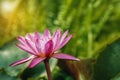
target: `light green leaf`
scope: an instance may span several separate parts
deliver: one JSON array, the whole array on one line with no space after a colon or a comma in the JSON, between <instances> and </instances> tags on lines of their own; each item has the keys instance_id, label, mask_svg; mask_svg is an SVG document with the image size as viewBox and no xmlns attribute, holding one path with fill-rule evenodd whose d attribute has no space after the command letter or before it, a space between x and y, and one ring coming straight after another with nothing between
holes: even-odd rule
<instances>
[{"instance_id":1,"label":"light green leaf","mask_svg":"<svg viewBox=\"0 0 120 80\"><path fill-rule=\"evenodd\" d=\"M3 80L21 80L15 77L12 77L0 71L0 79Z\"/></svg>"},{"instance_id":2,"label":"light green leaf","mask_svg":"<svg viewBox=\"0 0 120 80\"><path fill-rule=\"evenodd\" d=\"M0 69L4 68L7 74L13 76L17 76L20 71L24 68L25 68L25 67L24 63L23 65L16 66L14 67L8 66L15 61L16 61L25 57L26 56L28 55L23 51L16 47L15 44L17 42L12 42L7 44L2 48L0 50L0 60L1 58L0 63Z\"/></svg>"}]
</instances>

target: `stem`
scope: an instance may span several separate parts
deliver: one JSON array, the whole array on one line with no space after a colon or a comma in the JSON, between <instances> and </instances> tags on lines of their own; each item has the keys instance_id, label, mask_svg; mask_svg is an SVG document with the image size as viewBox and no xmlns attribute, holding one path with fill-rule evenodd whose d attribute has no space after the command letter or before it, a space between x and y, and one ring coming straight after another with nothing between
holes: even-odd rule
<instances>
[{"instance_id":1,"label":"stem","mask_svg":"<svg viewBox=\"0 0 120 80\"><path fill-rule=\"evenodd\" d=\"M48 80L52 80L52 77L49 64L49 59L45 59L47 60L44 60L44 62L47 74L48 78Z\"/></svg>"}]
</instances>

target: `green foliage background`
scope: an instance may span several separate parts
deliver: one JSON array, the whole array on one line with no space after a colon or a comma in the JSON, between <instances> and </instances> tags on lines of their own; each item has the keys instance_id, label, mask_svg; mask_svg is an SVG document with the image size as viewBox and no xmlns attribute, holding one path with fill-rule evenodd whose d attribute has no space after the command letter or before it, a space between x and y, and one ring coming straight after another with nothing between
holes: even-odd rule
<instances>
[{"instance_id":1,"label":"green foliage background","mask_svg":"<svg viewBox=\"0 0 120 80\"><path fill-rule=\"evenodd\" d=\"M41 33L47 28L49 28L53 33L56 29L60 28L63 32L68 29L73 34L73 38L71 40L61 51L75 56L81 59L83 59L83 63L85 61L86 64L93 64L91 63L86 63L86 60L90 59L91 60L99 58L99 53L106 48L107 44L110 44L120 37L120 0L0 0L0 47L1 47L0 51L0 55L4 54L1 52L5 49L5 50L9 50L5 47L7 44L11 44L11 41L14 41L18 35L24 35L29 32L39 31ZM2 4L6 1L7 1L11 3L16 2L16 6L12 12L8 13L3 13L5 9L2 9ZM52 73L62 76L57 72L61 73L61 68L56 67L55 69L58 71ZM65 80L72 80L72 77L69 77L69 75L65 73L64 75L68 76L67 77L63 76ZM4 73L2 69L6 67L1 67L3 68L0 68L2 73ZM112 78L113 80L117 80L116 78ZM112 65L117 64L116 62ZM85 79L81 76L84 79L80 79L83 80ZM17 52L16 55L18 55ZM85 76L84 73L83 76ZM118 75L117 73L116 76Z\"/></svg>"}]
</instances>

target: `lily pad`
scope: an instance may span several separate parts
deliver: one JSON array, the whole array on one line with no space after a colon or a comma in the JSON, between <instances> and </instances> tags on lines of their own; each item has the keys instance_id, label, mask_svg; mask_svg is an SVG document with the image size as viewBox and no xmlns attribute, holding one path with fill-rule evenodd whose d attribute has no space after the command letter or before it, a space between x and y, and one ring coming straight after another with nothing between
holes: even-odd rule
<instances>
[{"instance_id":1,"label":"lily pad","mask_svg":"<svg viewBox=\"0 0 120 80\"><path fill-rule=\"evenodd\" d=\"M16 61L28 55L23 51L18 48L17 48L15 44L18 42L14 41L12 42L11 42L7 44L3 47L0 49L0 60L1 58L0 63L0 69L5 69L6 73L11 76L17 76L20 71L24 69L26 65L25 64L13 67L9 66L9 65L15 61Z\"/></svg>"},{"instance_id":2,"label":"lily pad","mask_svg":"<svg viewBox=\"0 0 120 80\"><path fill-rule=\"evenodd\" d=\"M111 79L112 80L120 80L120 71L116 76Z\"/></svg>"},{"instance_id":3,"label":"lily pad","mask_svg":"<svg viewBox=\"0 0 120 80\"><path fill-rule=\"evenodd\" d=\"M0 70L0 79L5 80L21 80L19 78L10 76L6 74L3 70Z\"/></svg>"},{"instance_id":4,"label":"lily pad","mask_svg":"<svg viewBox=\"0 0 120 80\"><path fill-rule=\"evenodd\" d=\"M98 57L98 58L94 66L94 79L97 80L109 80L119 73L120 71L120 60L119 62L120 58L120 38L118 39L111 44L106 47L100 54Z\"/></svg>"}]
</instances>

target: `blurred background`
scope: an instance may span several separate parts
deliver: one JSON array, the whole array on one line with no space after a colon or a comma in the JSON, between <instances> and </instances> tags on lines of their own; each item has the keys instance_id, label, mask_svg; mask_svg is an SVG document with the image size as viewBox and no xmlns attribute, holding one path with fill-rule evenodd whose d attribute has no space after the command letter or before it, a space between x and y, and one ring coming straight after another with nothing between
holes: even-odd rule
<instances>
[{"instance_id":1,"label":"blurred background","mask_svg":"<svg viewBox=\"0 0 120 80\"><path fill-rule=\"evenodd\" d=\"M120 68L119 70L120 64L119 66L120 62L120 52L119 54L120 48L120 44L119 40L120 36L120 0L66 0L0 0L0 60L0 79L3 80L46 80L46 75L43 64L41 64L33 69L31 69L27 68L27 64L25 64L15 67L9 67L9 64L26 56L25 52L17 48L15 45L17 43L16 38L20 35L25 36L25 34L29 32L31 33L35 31L39 31L41 34L47 27L52 33L57 29L61 29L63 32L68 29L73 34L73 38L71 40L61 51L75 56L81 59L81 61L79 62L68 61L51 59L51 63L53 78L55 80L120 80ZM108 69L108 67L112 65L114 67L112 67ZM106 66L106 63L109 63L109 66ZM98 72L100 68L101 72ZM100 77L104 75L104 78ZM105 71L103 70L108 70L109 71ZM109 73L104 73L107 72Z\"/></svg>"}]
</instances>

